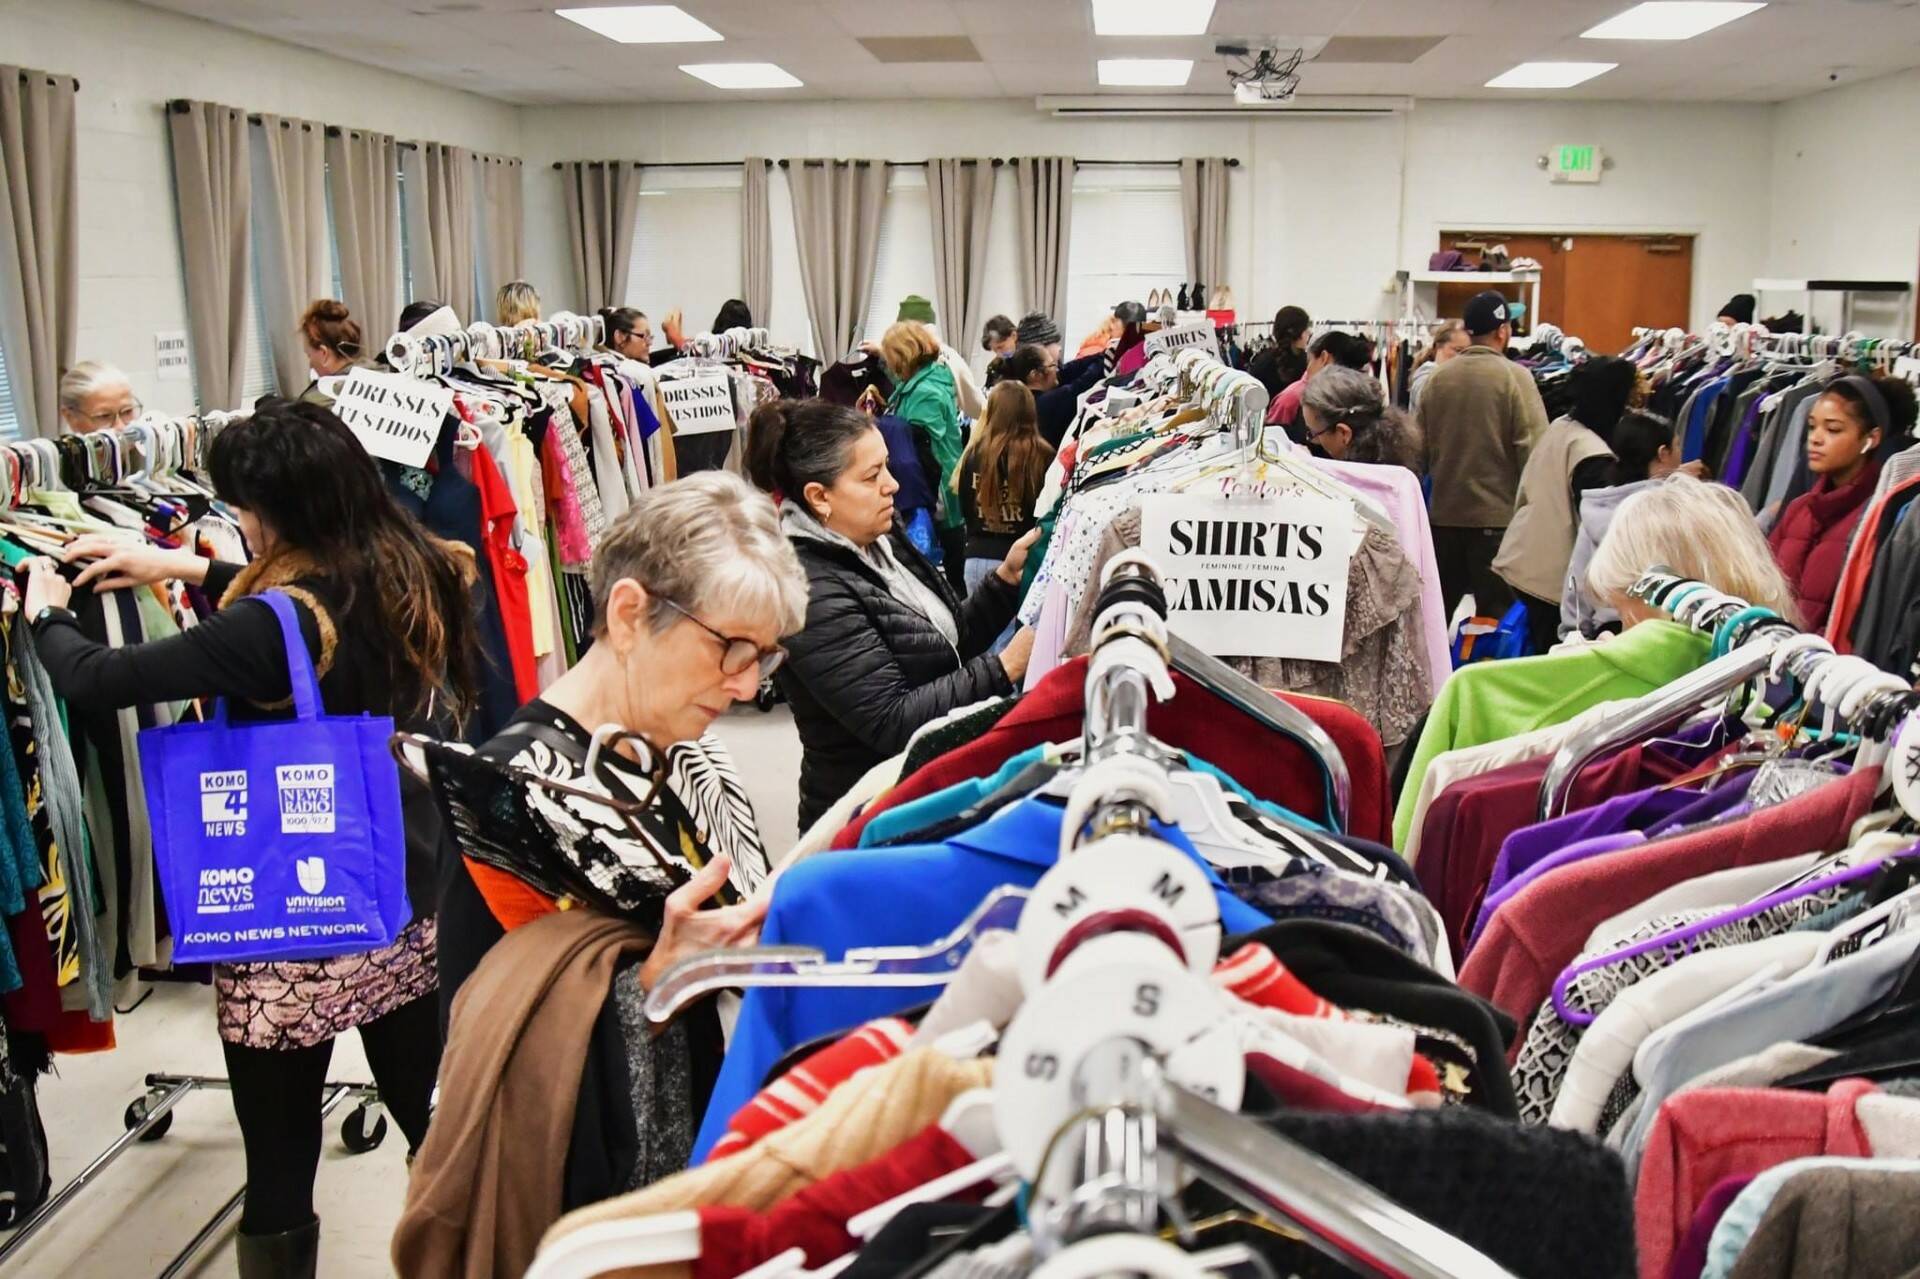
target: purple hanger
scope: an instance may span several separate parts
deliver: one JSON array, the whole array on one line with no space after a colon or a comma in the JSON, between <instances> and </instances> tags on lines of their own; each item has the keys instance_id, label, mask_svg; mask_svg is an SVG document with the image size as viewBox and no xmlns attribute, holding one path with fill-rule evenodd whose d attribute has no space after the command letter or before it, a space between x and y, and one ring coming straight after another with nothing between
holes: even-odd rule
<instances>
[{"instance_id":1,"label":"purple hanger","mask_svg":"<svg viewBox=\"0 0 1920 1279\"><path fill-rule=\"evenodd\" d=\"M1709 932L1750 917L1781 904L1870 877L1897 861L1920 853L1920 843L1885 858L1780 889L1764 897L1728 911L1569 967L1555 980L1551 1001L1558 1016L1570 1025L1587 1026L1595 1021L1598 1014L1570 1008L1566 1000L1571 985L1581 976L1637 956L1679 944L1684 945Z\"/></svg>"}]
</instances>

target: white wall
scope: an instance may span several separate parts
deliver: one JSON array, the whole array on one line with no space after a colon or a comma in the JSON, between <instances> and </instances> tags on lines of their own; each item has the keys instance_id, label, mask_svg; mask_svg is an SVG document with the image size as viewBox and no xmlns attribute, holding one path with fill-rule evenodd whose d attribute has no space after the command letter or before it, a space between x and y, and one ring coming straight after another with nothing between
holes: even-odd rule
<instances>
[{"instance_id":1,"label":"white wall","mask_svg":"<svg viewBox=\"0 0 1920 1279\"><path fill-rule=\"evenodd\" d=\"M1915 282L1920 263L1920 136L1913 127L1920 118L1920 71L1911 71L1836 89L1783 104L1777 110L1770 193L1773 216L1768 276L1792 278L1850 278Z\"/></svg>"},{"instance_id":2,"label":"white wall","mask_svg":"<svg viewBox=\"0 0 1920 1279\"><path fill-rule=\"evenodd\" d=\"M191 410L191 383L154 381L154 332L186 328L186 308L164 114L167 100L185 97L509 154L518 154L520 116L514 106L122 0L0 0L0 60L79 77L77 145L80 253L78 358L104 358L126 369L142 401L159 410Z\"/></svg>"},{"instance_id":3,"label":"white wall","mask_svg":"<svg viewBox=\"0 0 1920 1279\"><path fill-rule=\"evenodd\" d=\"M1090 159L1163 159L1195 154L1230 155L1244 161L1230 182L1229 275L1242 313L1260 315L1295 302L1321 317L1356 318L1393 314L1392 275L1401 266L1423 265L1443 228L1691 233L1697 236L1693 317L1704 325L1727 296L1748 286L1768 258L1772 106L1420 102L1406 115L1355 119L1059 120L1023 101L893 102L534 108L524 112L529 276L552 298L572 298L555 159L725 160L748 154L920 159L933 155L1068 154ZM787 336L806 332L784 178L775 173L772 196L776 260L773 329ZM989 255L987 311L1019 309L1012 174L1002 170ZM1597 144L1614 162L1598 186L1553 186L1536 166L1535 157L1566 141ZM712 268L737 282L737 264L715 261ZM646 308L672 300L629 299Z\"/></svg>"}]
</instances>

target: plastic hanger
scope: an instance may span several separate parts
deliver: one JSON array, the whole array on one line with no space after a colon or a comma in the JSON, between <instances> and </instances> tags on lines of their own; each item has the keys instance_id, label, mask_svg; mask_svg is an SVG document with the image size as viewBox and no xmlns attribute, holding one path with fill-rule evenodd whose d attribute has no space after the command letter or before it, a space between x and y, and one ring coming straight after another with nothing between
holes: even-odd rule
<instances>
[{"instance_id":1,"label":"plastic hanger","mask_svg":"<svg viewBox=\"0 0 1920 1279\"><path fill-rule=\"evenodd\" d=\"M1023 889L1003 885L992 892L952 932L928 945L916 947L892 946L849 949L839 961L829 961L817 948L778 946L745 947L711 951L684 961L668 971L648 994L645 1007L650 1022L663 1025L688 1004L716 990L762 986L917 987L943 985L951 981L978 936L994 929L1011 929L1018 921L1028 893Z\"/></svg>"}]
</instances>

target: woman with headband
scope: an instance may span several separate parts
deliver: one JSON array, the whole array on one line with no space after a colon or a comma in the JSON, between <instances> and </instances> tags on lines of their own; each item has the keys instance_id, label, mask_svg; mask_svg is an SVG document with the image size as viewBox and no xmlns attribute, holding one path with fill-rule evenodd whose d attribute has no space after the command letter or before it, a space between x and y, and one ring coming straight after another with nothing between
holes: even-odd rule
<instances>
[{"instance_id":1,"label":"woman with headband","mask_svg":"<svg viewBox=\"0 0 1920 1279\"><path fill-rule=\"evenodd\" d=\"M1813 487L1786 507L1768 538L1776 559L1794 587L1801 624L1816 631L1825 628L1843 570L1852 535L1877 485L1882 446L1906 436L1915 422L1915 392L1902 380L1853 374L1835 378L1814 403L1807 419L1807 464L1814 477Z\"/></svg>"}]
</instances>

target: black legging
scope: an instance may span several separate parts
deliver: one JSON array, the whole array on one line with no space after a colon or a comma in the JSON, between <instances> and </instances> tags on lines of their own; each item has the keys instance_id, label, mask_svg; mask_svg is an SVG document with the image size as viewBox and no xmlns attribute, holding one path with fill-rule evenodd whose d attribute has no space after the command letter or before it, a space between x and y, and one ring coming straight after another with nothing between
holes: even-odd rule
<instances>
[{"instance_id":1,"label":"black legging","mask_svg":"<svg viewBox=\"0 0 1920 1279\"><path fill-rule=\"evenodd\" d=\"M314 1218L313 1194L322 1142L321 1105L334 1042L330 1040L304 1049L273 1050L223 1043L234 1108L242 1131L248 1180L240 1230L251 1235L277 1234L298 1228ZM358 1028L381 1100L414 1151L425 1137L441 1051L436 998L429 994Z\"/></svg>"}]
</instances>

